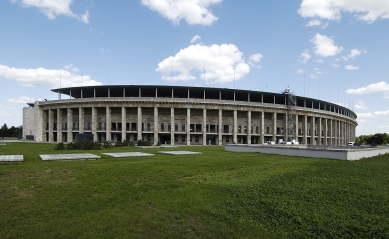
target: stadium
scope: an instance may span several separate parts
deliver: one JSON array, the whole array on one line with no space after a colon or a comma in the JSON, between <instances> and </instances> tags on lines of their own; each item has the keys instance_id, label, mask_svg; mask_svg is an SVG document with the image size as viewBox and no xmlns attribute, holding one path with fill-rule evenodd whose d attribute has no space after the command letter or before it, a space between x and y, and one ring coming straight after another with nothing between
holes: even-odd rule
<instances>
[{"instance_id":1,"label":"stadium","mask_svg":"<svg viewBox=\"0 0 389 239\"><path fill-rule=\"evenodd\" d=\"M52 91L58 94L58 100L42 101L36 101L23 109L23 138L37 141L58 142L73 142L81 135L89 135L94 141L103 142L134 141L141 140L148 141L152 144L185 145L212 145L277 143L319 145L334 145L339 146L346 145L351 141L355 141L356 115L352 110L336 104L316 99L293 95L288 89L281 93L275 93L245 90L221 88L148 85L105 85L103 86L88 86L53 89Z\"/></svg>"}]
</instances>

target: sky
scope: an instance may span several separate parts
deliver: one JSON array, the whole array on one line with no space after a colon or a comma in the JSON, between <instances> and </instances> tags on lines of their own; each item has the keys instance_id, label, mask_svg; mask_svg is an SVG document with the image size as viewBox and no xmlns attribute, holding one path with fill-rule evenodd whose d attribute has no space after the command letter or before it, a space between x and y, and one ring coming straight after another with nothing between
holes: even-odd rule
<instances>
[{"instance_id":1,"label":"sky","mask_svg":"<svg viewBox=\"0 0 389 239\"><path fill-rule=\"evenodd\" d=\"M389 0L294 0L268 1L248 0L244 1L220 0L117 0L113 1L93 0L1 0L0 5L0 125L5 123L9 126L22 126L22 110L26 103L44 99L55 100L59 97L50 90L63 87L94 85L161 85L200 86L261 91L280 93L287 87L296 95L328 101L350 108L358 115L357 135L381 133L389 133Z\"/></svg>"}]
</instances>

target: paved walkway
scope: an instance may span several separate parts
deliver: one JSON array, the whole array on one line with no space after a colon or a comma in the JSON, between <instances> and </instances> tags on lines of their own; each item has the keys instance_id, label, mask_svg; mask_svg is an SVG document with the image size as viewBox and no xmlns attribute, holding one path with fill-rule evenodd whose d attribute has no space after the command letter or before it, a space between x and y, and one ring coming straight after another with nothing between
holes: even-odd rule
<instances>
[{"instance_id":1,"label":"paved walkway","mask_svg":"<svg viewBox=\"0 0 389 239\"><path fill-rule=\"evenodd\" d=\"M96 155L90 154L49 154L47 155L40 155L41 159L44 161L53 161L70 160L91 160L100 159L101 157Z\"/></svg>"},{"instance_id":2,"label":"paved walkway","mask_svg":"<svg viewBox=\"0 0 389 239\"><path fill-rule=\"evenodd\" d=\"M23 162L24 160L24 159L23 155L0 155L0 162Z\"/></svg>"},{"instance_id":3,"label":"paved walkway","mask_svg":"<svg viewBox=\"0 0 389 239\"><path fill-rule=\"evenodd\" d=\"M123 152L121 153L102 153L102 154L110 156L115 158L132 157L143 157L156 156L153 154L151 154L139 152Z\"/></svg>"},{"instance_id":4,"label":"paved walkway","mask_svg":"<svg viewBox=\"0 0 389 239\"><path fill-rule=\"evenodd\" d=\"M158 151L159 154L177 155L187 155L198 154L202 154L201 152L185 151Z\"/></svg>"}]
</instances>

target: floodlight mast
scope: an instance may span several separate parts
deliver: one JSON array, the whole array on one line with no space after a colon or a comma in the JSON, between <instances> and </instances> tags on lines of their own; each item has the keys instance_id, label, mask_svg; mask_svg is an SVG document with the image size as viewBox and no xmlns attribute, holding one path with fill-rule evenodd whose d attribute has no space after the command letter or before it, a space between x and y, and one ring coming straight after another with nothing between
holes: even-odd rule
<instances>
[{"instance_id":1,"label":"floodlight mast","mask_svg":"<svg viewBox=\"0 0 389 239\"><path fill-rule=\"evenodd\" d=\"M297 144L298 140L296 133L296 97L292 92L291 93L288 85L288 88L283 91L284 92L282 93L287 95L287 108L286 127L286 131L284 134L284 138L285 138L287 142L292 142Z\"/></svg>"}]
</instances>

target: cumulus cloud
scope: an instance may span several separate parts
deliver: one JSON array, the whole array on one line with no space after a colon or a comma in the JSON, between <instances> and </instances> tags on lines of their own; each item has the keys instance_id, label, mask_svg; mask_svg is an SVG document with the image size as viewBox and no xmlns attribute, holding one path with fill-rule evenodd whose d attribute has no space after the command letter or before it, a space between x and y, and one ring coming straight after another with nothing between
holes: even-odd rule
<instances>
[{"instance_id":1,"label":"cumulus cloud","mask_svg":"<svg viewBox=\"0 0 389 239\"><path fill-rule=\"evenodd\" d=\"M191 40L190 42L191 44L197 41L198 40L202 39L201 38L199 35L195 35Z\"/></svg>"},{"instance_id":2,"label":"cumulus cloud","mask_svg":"<svg viewBox=\"0 0 389 239\"><path fill-rule=\"evenodd\" d=\"M33 69L26 69L9 67L4 65L0 65L0 77L3 77L7 79L14 80L20 85L28 87L31 87L47 85L56 88L60 87L60 78L61 80L61 86L64 87L80 86L82 82L82 86L101 85L103 84L90 78L92 77L86 75L76 75L66 70L57 70L41 68Z\"/></svg>"},{"instance_id":3,"label":"cumulus cloud","mask_svg":"<svg viewBox=\"0 0 389 239\"><path fill-rule=\"evenodd\" d=\"M316 19L312 20L311 19L308 23L307 25L306 23L306 27L319 26L321 25L321 21Z\"/></svg>"},{"instance_id":4,"label":"cumulus cloud","mask_svg":"<svg viewBox=\"0 0 389 239\"><path fill-rule=\"evenodd\" d=\"M4 106L1 104L0 105L0 109L5 109L12 110L16 108Z\"/></svg>"},{"instance_id":5,"label":"cumulus cloud","mask_svg":"<svg viewBox=\"0 0 389 239\"><path fill-rule=\"evenodd\" d=\"M305 50L300 56L298 60L298 62L303 63L307 63L310 58L311 60L311 56L308 52L308 50Z\"/></svg>"},{"instance_id":6,"label":"cumulus cloud","mask_svg":"<svg viewBox=\"0 0 389 239\"><path fill-rule=\"evenodd\" d=\"M248 58L253 62L258 63L263 57L263 55L259 53L257 53L252 55Z\"/></svg>"},{"instance_id":7,"label":"cumulus cloud","mask_svg":"<svg viewBox=\"0 0 389 239\"><path fill-rule=\"evenodd\" d=\"M31 103L34 101L31 97L23 96L21 96L17 98L12 98L7 100L7 102L12 103L22 104ZM36 101L40 101L43 99L35 99L35 100Z\"/></svg>"},{"instance_id":8,"label":"cumulus cloud","mask_svg":"<svg viewBox=\"0 0 389 239\"><path fill-rule=\"evenodd\" d=\"M351 70L349 71L354 70L358 70L359 68L359 66L347 65L345 67L346 70Z\"/></svg>"},{"instance_id":9,"label":"cumulus cloud","mask_svg":"<svg viewBox=\"0 0 389 239\"><path fill-rule=\"evenodd\" d=\"M255 53L257 54L253 54L249 56L249 62L248 62L250 65L259 69L261 69L261 65L257 64L258 63L260 62L263 57L264 56L260 53Z\"/></svg>"},{"instance_id":10,"label":"cumulus cloud","mask_svg":"<svg viewBox=\"0 0 389 239\"><path fill-rule=\"evenodd\" d=\"M350 13L354 15L357 19L371 23L381 18L384 19L389 19L389 4L387 0L371 0L367 1L347 0L303 0L299 9L298 12L302 17L307 18L318 18L330 20L340 20L343 12Z\"/></svg>"},{"instance_id":11,"label":"cumulus cloud","mask_svg":"<svg viewBox=\"0 0 389 239\"><path fill-rule=\"evenodd\" d=\"M359 109L357 110L361 109L366 110L368 109L365 103L366 102L364 102L360 100L358 100L354 105L355 109Z\"/></svg>"},{"instance_id":12,"label":"cumulus cloud","mask_svg":"<svg viewBox=\"0 0 389 239\"><path fill-rule=\"evenodd\" d=\"M78 68L74 66L72 65L74 64L69 64L63 67L67 70L70 70L74 72L79 72L80 71L79 68Z\"/></svg>"},{"instance_id":13,"label":"cumulus cloud","mask_svg":"<svg viewBox=\"0 0 389 239\"><path fill-rule=\"evenodd\" d=\"M351 54L346 55L348 56L343 56L342 59L346 61L351 60L349 59L354 59L354 58L362 53L361 51L355 48L356 49L352 49L350 53Z\"/></svg>"},{"instance_id":14,"label":"cumulus cloud","mask_svg":"<svg viewBox=\"0 0 389 239\"><path fill-rule=\"evenodd\" d=\"M295 71L299 74L302 74L306 72L302 69L297 69L297 71Z\"/></svg>"},{"instance_id":15,"label":"cumulus cloud","mask_svg":"<svg viewBox=\"0 0 389 239\"><path fill-rule=\"evenodd\" d=\"M222 0L141 0L142 5L147 6L150 10L155 11L175 24L179 24L182 19L185 19L186 22L191 25L210 25L214 23L219 18L215 17L209 7L222 2Z\"/></svg>"},{"instance_id":16,"label":"cumulus cloud","mask_svg":"<svg viewBox=\"0 0 389 239\"><path fill-rule=\"evenodd\" d=\"M357 89L350 89L346 90L346 93L349 94L358 94L356 95L364 94L379 93L377 92L389 93L389 84L383 81L376 83L368 85L369 86L359 88Z\"/></svg>"},{"instance_id":17,"label":"cumulus cloud","mask_svg":"<svg viewBox=\"0 0 389 239\"><path fill-rule=\"evenodd\" d=\"M324 35L318 33L313 37L315 38L309 40L315 44L314 50L315 48L315 54L316 54L322 57L334 56L338 54L342 51L343 51L343 47L336 46L333 39Z\"/></svg>"},{"instance_id":18,"label":"cumulus cloud","mask_svg":"<svg viewBox=\"0 0 389 239\"><path fill-rule=\"evenodd\" d=\"M63 15L70 17L75 18L85 23L89 23L89 13L87 9L84 14L76 15L78 14L73 13L70 7L73 3L73 0L12 0L10 1L14 3L18 3L23 7L27 7L25 8L33 7L38 8L40 12L42 12L47 18L52 20L56 18L56 16Z\"/></svg>"},{"instance_id":19,"label":"cumulus cloud","mask_svg":"<svg viewBox=\"0 0 389 239\"><path fill-rule=\"evenodd\" d=\"M358 119L376 118L387 117L389 117L389 110L385 110L387 111L378 111L366 113L360 113L356 115L358 115Z\"/></svg>"},{"instance_id":20,"label":"cumulus cloud","mask_svg":"<svg viewBox=\"0 0 389 239\"><path fill-rule=\"evenodd\" d=\"M204 79L204 64L205 66L205 78L207 83L225 83L234 81L234 68L235 70L235 79L238 80L246 76L250 71L250 66L243 60L243 53L239 51L238 47L232 44L227 44L206 46L198 44L196 44L180 50L175 56L170 56L159 63L156 71L163 74L162 79L165 80L171 80L172 73L174 81L185 81L199 79L197 78ZM171 72L171 68L172 60L174 63L174 72Z\"/></svg>"},{"instance_id":21,"label":"cumulus cloud","mask_svg":"<svg viewBox=\"0 0 389 239\"><path fill-rule=\"evenodd\" d=\"M333 64L331 65L335 68L337 68L341 65L337 64Z\"/></svg>"},{"instance_id":22,"label":"cumulus cloud","mask_svg":"<svg viewBox=\"0 0 389 239\"><path fill-rule=\"evenodd\" d=\"M5 111L0 111L0 116L11 116L13 115Z\"/></svg>"},{"instance_id":23,"label":"cumulus cloud","mask_svg":"<svg viewBox=\"0 0 389 239\"><path fill-rule=\"evenodd\" d=\"M317 63L323 64L325 62L323 60L319 59L318 58Z\"/></svg>"}]
</instances>

